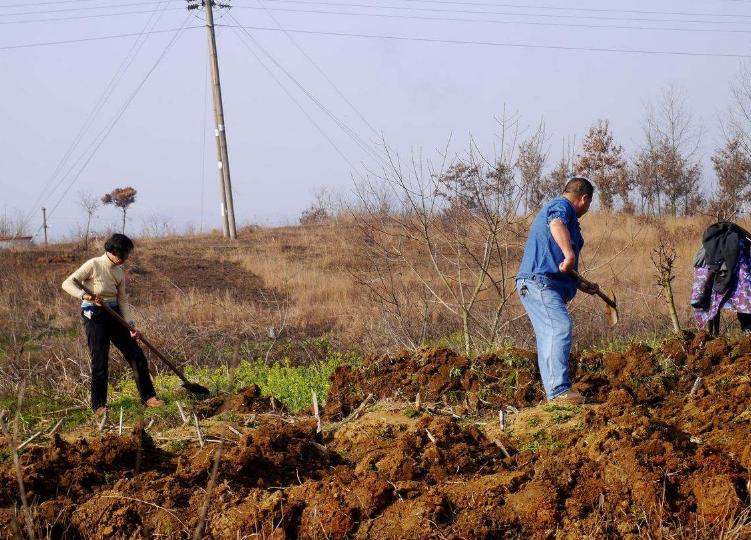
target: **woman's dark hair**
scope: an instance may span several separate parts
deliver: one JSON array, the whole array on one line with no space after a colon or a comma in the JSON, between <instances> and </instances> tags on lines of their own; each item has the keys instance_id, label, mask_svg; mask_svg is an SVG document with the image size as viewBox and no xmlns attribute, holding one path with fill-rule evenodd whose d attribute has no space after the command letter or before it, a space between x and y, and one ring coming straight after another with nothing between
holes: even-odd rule
<instances>
[{"instance_id":1,"label":"woman's dark hair","mask_svg":"<svg viewBox=\"0 0 751 540\"><path fill-rule=\"evenodd\" d=\"M134 245L131 239L122 234L116 233L111 236L106 242L104 247L105 251L122 258L127 258L130 253L134 248Z\"/></svg>"}]
</instances>

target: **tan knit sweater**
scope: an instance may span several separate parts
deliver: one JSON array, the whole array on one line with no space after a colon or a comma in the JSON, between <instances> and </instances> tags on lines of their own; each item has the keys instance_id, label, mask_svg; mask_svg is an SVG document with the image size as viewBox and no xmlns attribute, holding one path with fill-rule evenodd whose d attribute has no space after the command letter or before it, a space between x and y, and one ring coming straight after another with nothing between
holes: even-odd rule
<instances>
[{"instance_id":1,"label":"tan knit sweater","mask_svg":"<svg viewBox=\"0 0 751 540\"><path fill-rule=\"evenodd\" d=\"M63 282L62 288L72 296L81 299L84 291L75 285L73 278L78 280L94 293L102 297L105 302L114 302L118 303L124 319L129 322L133 320L127 301L124 280L124 271L122 267L114 264L105 253L101 256L90 259L82 265ZM83 302L83 305L91 305L91 302Z\"/></svg>"}]
</instances>

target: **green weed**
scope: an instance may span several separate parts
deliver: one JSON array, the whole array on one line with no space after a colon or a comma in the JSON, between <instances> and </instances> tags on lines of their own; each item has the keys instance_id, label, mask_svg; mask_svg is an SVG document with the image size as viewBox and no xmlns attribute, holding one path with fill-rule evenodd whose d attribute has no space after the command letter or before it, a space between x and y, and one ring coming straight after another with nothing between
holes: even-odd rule
<instances>
[{"instance_id":1,"label":"green weed","mask_svg":"<svg viewBox=\"0 0 751 540\"><path fill-rule=\"evenodd\" d=\"M543 429L540 429L534 433L532 440L522 445L521 450L528 450L533 452L537 452L542 449L555 450L560 449L564 447L564 443L553 437L550 433Z\"/></svg>"},{"instance_id":2,"label":"green weed","mask_svg":"<svg viewBox=\"0 0 751 540\"><path fill-rule=\"evenodd\" d=\"M420 415L422 413L416 407L412 406L409 406L405 409L404 414L409 418L414 418Z\"/></svg>"}]
</instances>

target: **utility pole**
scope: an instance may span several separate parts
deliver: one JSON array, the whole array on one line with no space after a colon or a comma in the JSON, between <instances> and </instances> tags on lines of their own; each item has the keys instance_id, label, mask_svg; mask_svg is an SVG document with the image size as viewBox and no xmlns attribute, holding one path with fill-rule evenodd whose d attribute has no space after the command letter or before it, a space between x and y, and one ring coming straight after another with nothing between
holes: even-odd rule
<instances>
[{"instance_id":1,"label":"utility pole","mask_svg":"<svg viewBox=\"0 0 751 540\"><path fill-rule=\"evenodd\" d=\"M46 213L46 208L42 207L43 219L44 239L44 243L46 247L48 244L48 238L47 229L48 229Z\"/></svg>"},{"instance_id":2,"label":"utility pole","mask_svg":"<svg viewBox=\"0 0 751 540\"><path fill-rule=\"evenodd\" d=\"M234 240L237 236L231 182L223 107L216 44L213 13L213 7L217 5L224 8L229 8L228 4L218 3L214 0L193 0L189 0L188 9L197 9L202 5L205 11L209 53L209 58L213 92L213 105L215 121L215 132L217 148L217 162L219 174L221 203L224 236Z\"/></svg>"}]
</instances>

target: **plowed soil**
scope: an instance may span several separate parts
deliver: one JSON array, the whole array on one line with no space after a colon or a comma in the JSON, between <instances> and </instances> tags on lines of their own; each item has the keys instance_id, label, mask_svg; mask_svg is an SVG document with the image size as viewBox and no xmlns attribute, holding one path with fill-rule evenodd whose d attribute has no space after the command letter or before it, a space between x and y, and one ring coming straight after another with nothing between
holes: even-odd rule
<instances>
[{"instance_id":1,"label":"plowed soil","mask_svg":"<svg viewBox=\"0 0 751 540\"><path fill-rule=\"evenodd\" d=\"M623 353L590 354L577 358L576 387L592 400L580 407L543 404L533 354L521 350L471 360L441 348L370 359L360 370L341 369L333 375L323 432L318 434L314 418L270 414L253 388L224 405L238 417L239 436L227 434L205 523L205 538L341 539L516 538L751 538L750 494L751 478L751 337L733 341L700 335L671 340L656 349L634 344ZM190 443L179 451L159 448L146 431L138 430L126 436L107 435L69 442L57 436L47 445L33 446L20 457L23 478L38 530L57 538L127 539L138 538L189 538L198 523L218 445ZM9 532L19 494L13 466L5 464L0 477L0 527ZM500 429L498 410L515 411L507 416L505 429ZM404 404L420 392L421 408ZM378 403L357 409L370 393Z\"/></svg>"}]
</instances>

